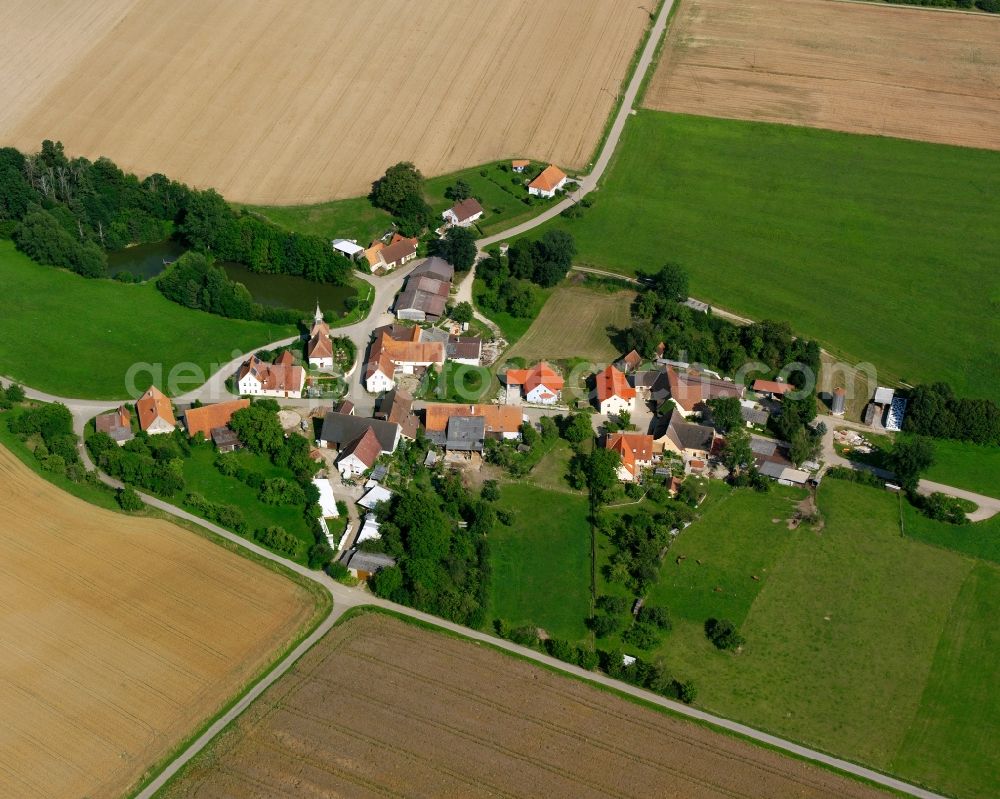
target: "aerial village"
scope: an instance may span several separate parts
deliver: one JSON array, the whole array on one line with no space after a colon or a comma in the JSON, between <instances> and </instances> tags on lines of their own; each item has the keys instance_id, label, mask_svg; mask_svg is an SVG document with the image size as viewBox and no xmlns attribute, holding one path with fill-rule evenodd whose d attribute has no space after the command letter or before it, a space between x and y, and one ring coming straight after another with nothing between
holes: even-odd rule
<instances>
[{"instance_id":1,"label":"aerial village","mask_svg":"<svg viewBox=\"0 0 1000 799\"><path fill-rule=\"evenodd\" d=\"M729 473L720 458L726 437L713 420L711 401L729 397L737 403L759 474L782 485L804 486L818 482L821 464L814 459L795 465L789 457L789 444L764 433L771 414L780 413L783 396L796 387L786 382L757 379L747 386L706 367L666 357L667 343L661 343L652 362L634 350L569 385L557 366L544 360L520 367L499 362L506 342L448 318L457 294L455 267L439 256L418 257L419 241L393 232L365 247L350 239L333 239L331 247L380 276L405 271L405 282L382 314L373 311L357 345L336 333L317 304L312 325L301 341L276 353L253 353L240 363L227 386L238 399L175 407L157 386L150 387L131 408L124 405L95 419L96 428L122 446L139 430L150 436L182 430L211 442L219 453L231 453L244 445L230 425L233 415L259 399L275 400L282 429L311 439L310 457L321 464L314 481L322 511L320 523L332 549L354 577L362 580L395 561L362 545L379 537L378 505L393 496L384 483L401 442L423 441L427 446L424 468L479 472L488 462L490 448L501 444L527 452L525 428L538 429L542 419L587 414L596 444L617 454L617 477L623 484L662 485L674 496L687 479L726 479ZM497 391L471 402L447 401L427 387L451 370L493 368ZM907 401L880 386L868 405L864 422L875 432L899 430ZM486 213L477 199L467 197L442 213L441 237L450 227L472 227ZM551 164L526 186L531 195L550 199L563 192L571 178ZM837 430L837 444L864 449L867 440L857 431ZM832 397L832 416L844 415L844 388L837 388ZM689 298L685 304L697 312L709 313L708 305ZM531 162L514 160L511 171L522 172Z\"/></svg>"}]
</instances>

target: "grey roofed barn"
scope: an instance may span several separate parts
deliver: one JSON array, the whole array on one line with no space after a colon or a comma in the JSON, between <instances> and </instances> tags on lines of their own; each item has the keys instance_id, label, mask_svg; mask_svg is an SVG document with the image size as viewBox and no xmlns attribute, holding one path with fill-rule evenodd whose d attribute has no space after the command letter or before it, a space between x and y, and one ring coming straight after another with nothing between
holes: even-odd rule
<instances>
[{"instance_id":1,"label":"grey roofed barn","mask_svg":"<svg viewBox=\"0 0 1000 799\"><path fill-rule=\"evenodd\" d=\"M397 445L400 433L400 425L381 420L331 412L326 415L319 440L329 446L340 448L356 440L362 435L368 427L372 428L381 447L384 452L393 452Z\"/></svg>"}]
</instances>

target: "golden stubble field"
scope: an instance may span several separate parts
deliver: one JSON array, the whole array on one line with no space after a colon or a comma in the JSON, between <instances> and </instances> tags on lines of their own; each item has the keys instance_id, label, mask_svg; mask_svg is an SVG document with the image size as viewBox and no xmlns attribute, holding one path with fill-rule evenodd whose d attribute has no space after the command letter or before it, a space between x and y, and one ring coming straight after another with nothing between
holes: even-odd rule
<instances>
[{"instance_id":1,"label":"golden stubble field","mask_svg":"<svg viewBox=\"0 0 1000 799\"><path fill-rule=\"evenodd\" d=\"M35 151L44 138L63 140L69 153L111 157L124 168L143 174L157 171L200 187L214 187L231 200L268 204L294 204L359 195L393 162L412 159L426 174L439 174L508 156L532 157L584 169L596 146L654 5L610 0L386 0L298 0L292 4L262 0L101 0L86 4L57 0L11 0L4 12L2 63L5 88L0 88L0 142ZM59 56L50 62L42 57L55 49Z\"/></svg>"},{"instance_id":2,"label":"golden stubble field","mask_svg":"<svg viewBox=\"0 0 1000 799\"><path fill-rule=\"evenodd\" d=\"M896 6L811 0L681 0L659 63L643 103L651 109L730 118L767 121L1000 150L1000 18Z\"/></svg>"},{"instance_id":3,"label":"golden stubble field","mask_svg":"<svg viewBox=\"0 0 1000 799\"><path fill-rule=\"evenodd\" d=\"M428 631L382 615L369 614L337 626L164 790L164 799L270 799L277 796L544 797L635 797L833 799L880 797L885 794L817 768L633 704L618 697L475 644Z\"/></svg>"},{"instance_id":4,"label":"golden stubble field","mask_svg":"<svg viewBox=\"0 0 1000 799\"><path fill-rule=\"evenodd\" d=\"M274 656L312 616L315 606L307 592L284 578L165 521L132 518L90 506L42 480L0 446L0 717L0 782L3 798L36 797L76 799L120 796L151 766L213 714Z\"/></svg>"}]
</instances>

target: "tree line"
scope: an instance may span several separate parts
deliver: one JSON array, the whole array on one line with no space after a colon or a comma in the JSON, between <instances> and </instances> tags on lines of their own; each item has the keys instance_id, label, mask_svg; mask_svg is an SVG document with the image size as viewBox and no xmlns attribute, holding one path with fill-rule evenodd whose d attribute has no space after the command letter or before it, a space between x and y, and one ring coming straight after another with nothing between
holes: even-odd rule
<instances>
[{"instance_id":1,"label":"tree line","mask_svg":"<svg viewBox=\"0 0 1000 799\"><path fill-rule=\"evenodd\" d=\"M512 244L505 255L496 248L491 248L485 258L478 263L476 276L483 281L485 289L477 298L479 305L489 312L507 313L514 317L529 318L534 314L534 287L549 288L559 283L568 273L577 250L573 237L564 231L549 230L536 240L520 239Z\"/></svg>"},{"instance_id":2,"label":"tree line","mask_svg":"<svg viewBox=\"0 0 1000 799\"><path fill-rule=\"evenodd\" d=\"M334 251L323 237L288 232L245 212L236 212L215 190L196 190L157 173L142 179L117 167L110 159L67 158L62 143L45 140L39 153L25 154L11 147L0 148L0 235L13 238L19 250L38 262L69 269L87 277L107 276L107 252L135 244L156 242L174 235L188 246L218 259L245 264L251 271L294 275L318 282L347 283L352 262Z\"/></svg>"}]
</instances>

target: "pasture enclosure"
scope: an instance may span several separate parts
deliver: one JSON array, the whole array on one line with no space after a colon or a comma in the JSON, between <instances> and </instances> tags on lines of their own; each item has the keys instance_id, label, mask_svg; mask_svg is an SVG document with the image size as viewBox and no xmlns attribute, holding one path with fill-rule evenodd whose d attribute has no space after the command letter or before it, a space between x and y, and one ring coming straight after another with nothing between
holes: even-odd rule
<instances>
[{"instance_id":1,"label":"pasture enclosure","mask_svg":"<svg viewBox=\"0 0 1000 799\"><path fill-rule=\"evenodd\" d=\"M322 0L277 5L266 0L185 0L165 5L151 0L100 0L98 20L91 24L68 3L17 1L15 14L5 15L6 79L0 98L8 101L0 112L0 142L34 151L43 139L62 139L69 154L107 155L126 170L142 174L160 172L202 188L214 187L231 200L261 204L298 204L361 195L389 164L408 159L430 176L505 157L529 157L584 169L602 134L635 51L651 20L652 4L623 6L615 0L495 1L393 0L377 3ZM63 52L40 73L35 53ZM30 81L31 91L13 88Z\"/></svg>"},{"instance_id":2,"label":"pasture enclosure","mask_svg":"<svg viewBox=\"0 0 1000 799\"><path fill-rule=\"evenodd\" d=\"M669 31L661 59L643 103L652 109L730 118L767 121L1000 150L1000 18L923 10L917 8L814 0L683 0Z\"/></svg>"},{"instance_id":3,"label":"pasture enclosure","mask_svg":"<svg viewBox=\"0 0 1000 799\"><path fill-rule=\"evenodd\" d=\"M24 797L115 797L123 795L151 767L258 674L313 616L314 604L305 588L165 521L131 517L94 507L59 490L28 470L10 451L0 446L0 631L0 711L5 719L0 735L0 781L5 799Z\"/></svg>"},{"instance_id":4,"label":"pasture enclosure","mask_svg":"<svg viewBox=\"0 0 1000 799\"><path fill-rule=\"evenodd\" d=\"M885 794L812 766L628 702L623 699L470 642L436 634L381 615L368 614L336 627L163 791L164 798L267 797L283 795L519 796L588 797L682 796L694 799L717 797L873 797Z\"/></svg>"}]
</instances>

